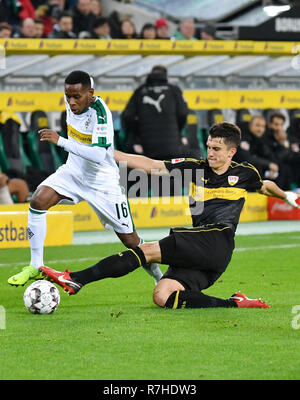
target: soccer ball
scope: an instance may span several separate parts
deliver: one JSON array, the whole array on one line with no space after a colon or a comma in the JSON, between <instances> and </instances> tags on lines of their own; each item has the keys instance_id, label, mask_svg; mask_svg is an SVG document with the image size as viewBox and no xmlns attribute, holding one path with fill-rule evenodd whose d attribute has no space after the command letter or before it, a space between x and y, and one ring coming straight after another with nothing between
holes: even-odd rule
<instances>
[{"instance_id":1,"label":"soccer ball","mask_svg":"<svg viewBox=\"0 0 300 400\"><path fill-rule=\"evenodd\" d=\"M56 286L50 282L45 280L38 280L33 283L27 287L24 293L24 302L25 306L31 313L38 314L49 314L54 312L57 308L60 302L60 294Z\"/></svg>"}]
</instances>

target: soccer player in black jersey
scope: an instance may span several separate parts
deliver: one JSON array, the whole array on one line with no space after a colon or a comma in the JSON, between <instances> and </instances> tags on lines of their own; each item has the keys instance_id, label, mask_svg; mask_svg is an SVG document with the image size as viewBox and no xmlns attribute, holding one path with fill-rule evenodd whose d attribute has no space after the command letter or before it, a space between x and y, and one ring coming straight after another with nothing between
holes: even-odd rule
<instances>
[{"instance_id":1,"label":"soccer player in black jersey","mask_svg":"<svg viewBox=\"0 0 300 400\"><path fill-rule=\"evenodd\" d=\"M210 129L207 144L207 160L177 159L170 161L158 161L146 157L115 152L115 158L117 162L126 161L129 168L137 168L150 173L155 170L163 174L176 169L183 171L189 170L192 184L190 200L193 228L172 228L169 236L159 241L145 243L127 251L106 258L89 268L73 273L69 271L59 272L47 267L40 268L44 274L62 287L70 294L75 294L87 283L105 278L122 276L149 262L158 262L170 266L154 290L153 297L154 303L161 307L174 308L241 307L253 307L268 308L267 304L258 299L250 299L240 292L235 293L228 299L222 299L206 295L202 291L212 285L226 269L231 259L234 248L234 235L245 200L247 191L257 191L265 195L279 198L298 208L296 201L298 197L295 193L282 191L274 182L266 180L262 181L258 171L248 162L238 163L231 161L240 142L241 130L234 124L225 122L215 125Z\"/></svg>"}]
</instances>

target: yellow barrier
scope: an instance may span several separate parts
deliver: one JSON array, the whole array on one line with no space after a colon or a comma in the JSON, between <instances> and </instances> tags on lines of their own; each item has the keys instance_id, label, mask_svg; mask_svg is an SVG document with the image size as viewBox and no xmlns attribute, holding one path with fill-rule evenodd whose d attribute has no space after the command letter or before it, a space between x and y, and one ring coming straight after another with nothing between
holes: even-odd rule
<instances>
[{"instance_id":1,"label":"yellow barrier","mask_svg":"<svg viewBox=\"0 0 300 400\"><path fill-rule=\"evenodd\" d=\"M298 42L292 42L254 41L235 41L219 40L207 41L203 40L191 41L153 40L108 40L86 39L20 39L11 38L7 39L0 39L0 47L4 47L7 55L14 54L95 54L99 55L110 54L140 54L144 55L159 54L183 54L188 56L197 55L218 55L222 54L237 55L266 55L275 56L290 55L297 50Z\"/></svg>"},{"instance_id":2,"label":"yellow barrier","mask_svg":"<svg viewBox=\"0 0 300 400\"><path fill-rule=\"evenodd\" d=\"M0 211L0 249L9 248L18 248L29 247L29 240L27 230L28 211L12 211L2 212ZM52 211L47 213L47 233L45 242L45 246L53 246L68 245L72 244L73 238L73 215L70 211L58 212ZM23 207L28 209L28 206L23 205Z\"/></svg>"},{"instance_id":3,"label":"yellow barrier","mask_svg":"<svg viewBox=\"0 0 300 400\"><path fill-rule=\"evenodd\" d=\"M280 90L198 90L185 90L184 95L190 108L196 110L206 110L218 108L223 109L230 108L234 109L249 108L261 109L274 108L284 108L289 109L300 108L300 92L296 90L287 90L284 89ZM2 92L0 99L0 110L11 112L31 112L37 110L44 110L45 112L65 110L63 92ZM132 93L131 91L102 91L95 94L101 96L112 111L122 111L126 105Z\"/></svg>"},{"instance_id":4,"label":"yellow barrier","mask_svg":"<svg viewBox=\"0 0 300 400\"><path fill-rule=\"evenodd\" d=\"M183 226L191 225L191 218L188 206L188 197L173 197L169 198L152 198L150 202L149 199L129 199L132 217L136 228L149 228L160 227ZM50 214L54 211L66 212L70 215L73 215L73 223L74 231L83 231L104 230L95 213L85 201L75 205L58 205L52 208ZM267 197L254 193L249 193L242 211L240 220L241 222L260 221L264 221L268 219L267 204ZM28 210L28 204L16 204L14 205L0 205L0 216L4 211L9 212L15 211L23 212ZM48 232L53 230L52 234L56 237L60 230L60 222L53 225L48 225ZM58 238L56 241L62 243L62 239ZM22 226L28 226L26 220ZM64 235L71 240L65 231Z\"/></svg>"}]
</instances>

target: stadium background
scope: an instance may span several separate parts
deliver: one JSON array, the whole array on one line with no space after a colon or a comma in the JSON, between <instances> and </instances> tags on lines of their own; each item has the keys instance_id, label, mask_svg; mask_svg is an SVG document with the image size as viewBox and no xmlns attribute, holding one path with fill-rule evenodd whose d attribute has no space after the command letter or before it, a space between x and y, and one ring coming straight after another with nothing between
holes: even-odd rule
<instances>
[{"instance_id":1,"label":"stadium background","mask_svg":"<svg viewBox=\"0 0 300 400\"><path fill-rule=\"evenodd\" d=\"M166 40L118 39L104 40L92 39L6 38L0 39L1 57L0 82L1 91L0 106L2 127L7 120L14 120L19 128L17 133L23 172L29 165L35 168L46 169L45 160L51 158L56 169L63 161L62 157L53 146L49 146L47 159L39 153L35 138L37 129L46 126L65 134L61 116L64 110L63 89L64 77L73 69L84 69L95 78L96 93L104 99L113 113L117 148L121 149L126 136L120 122L120 115L133 91L144 79L154 65L161 64L167 67L170 82L181 86L190 109L193 113L189 123L196 125L197 139L204 155L207 130L212 123L227 120L234 122L248 122L252 114L261 114L267 118L273 110L281 111L287 118L287 128L291 119L299 117L300 109L298 56L300 45L297 22L300 15L299 8L295 2L281 1L246 1L224 2L218 15L211 15L215 0L208 1L210 8L202 2L186 2L184 15L180 2L148 1L127 2L101 1L102 9L107 13L117 9L120 13L130 15L138 31L146 21L154 24L157 18L163 17L169 21L170 33L175 32L180 21L180 16L202 15L194 21L200 31L206 22L212 22L216 29L215 40ZM146 205L141 200L130 199L132 213L137 228L153 228L177 225L189 225L191 219L185 209L173 199L170 204L164 204L163 199L154 199ZM65 232L95 231L103 229L92 210L83 202L75 207L57 206L48 217L49 223L57 217L57 210L60 214L60 236L48 228L47 245L72 244L73 236ZM241 216L241 222L299 219L300 213L284 203L250 193ZM22 233L26 223L27 204L15 204L11 206L1 205L0 247L29 247L28 238ZM0 163L4 173L10 166L0 134ZM266 12L266 5L284 7L276 11Z\"/></svg>"}]
</instances>

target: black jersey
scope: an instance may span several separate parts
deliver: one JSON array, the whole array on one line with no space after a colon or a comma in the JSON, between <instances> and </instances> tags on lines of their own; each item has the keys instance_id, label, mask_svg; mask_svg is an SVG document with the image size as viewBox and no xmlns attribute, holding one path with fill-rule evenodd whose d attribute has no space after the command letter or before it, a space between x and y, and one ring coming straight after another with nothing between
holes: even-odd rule
<instances>
[{"instance_id":1,"label":"black jersey","mask_svg":"<svg viewBox=\"0 0 300 400\"><path fill-rule=\"evenodd\" d=\"M175 169L179 169L184 177L190 179L190 209L192 217L193 227L211 224L222 224L230 227L235 232L244 203L247 195L247 191L255 191L261 188L263 183L257 169L252 165L247 162L237 163L232 161L227 171L220 175L216 174L209 165L207 159L203 160L189 159L177 159L169 161L165 161L166 168L170 171Z\"/></svg>"}]
</instances>

